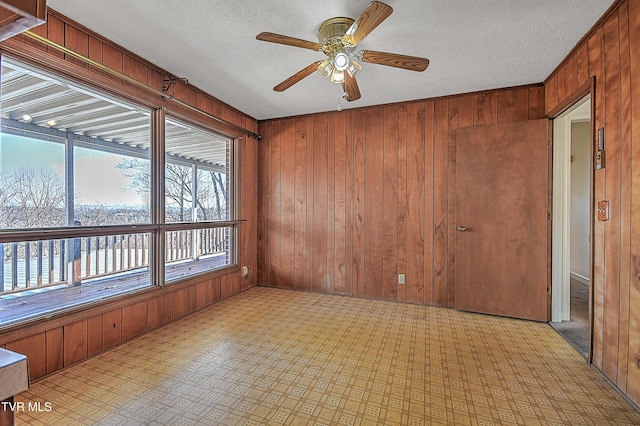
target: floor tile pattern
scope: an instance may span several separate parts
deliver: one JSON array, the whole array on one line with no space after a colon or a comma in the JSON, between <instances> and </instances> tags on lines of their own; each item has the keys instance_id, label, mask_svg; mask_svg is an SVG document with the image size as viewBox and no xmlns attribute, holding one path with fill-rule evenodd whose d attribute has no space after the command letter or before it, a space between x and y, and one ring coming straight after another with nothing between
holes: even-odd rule
<instances>
[{"instance_id":1,"label":"floor tile pattern","mask_svg":"<svg viewBox=\"0 0 640 426\"><path fill-rule=\"evenodd\" d=\"M37 382L16 400L28 403L51 403L51 410L17 412L16 425L346 425L441 425L640 425L640 415L585 359L547 324L460 312L449 309L266 288L255 288Z\"/></svg>"}]
</instances>

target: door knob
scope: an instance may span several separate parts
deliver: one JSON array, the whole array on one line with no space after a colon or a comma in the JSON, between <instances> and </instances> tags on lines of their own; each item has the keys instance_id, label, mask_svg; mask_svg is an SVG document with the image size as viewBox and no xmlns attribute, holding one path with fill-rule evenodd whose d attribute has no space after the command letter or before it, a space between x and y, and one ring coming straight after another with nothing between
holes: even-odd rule
<instances>
[{"instance_id":1,"label":"door knob","mask_svg":"<svg viewBox=\"0 0 640 426\"><path fill-rule=\"evenodd\" d=\"M466 227L461 225L456 227L457 231L461 232L465 232L466 231Z\"/></svg>"}]
</instances>

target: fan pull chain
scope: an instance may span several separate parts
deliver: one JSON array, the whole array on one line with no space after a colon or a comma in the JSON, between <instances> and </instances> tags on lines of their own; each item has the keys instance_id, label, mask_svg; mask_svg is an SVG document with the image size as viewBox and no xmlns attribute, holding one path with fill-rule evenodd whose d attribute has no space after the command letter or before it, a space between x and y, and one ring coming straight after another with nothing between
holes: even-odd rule
<instances>
[{"instance_id":1,"label":"fan pull chain","mask_svg":"<svg viewBox=\"0 0 640 426\"><path fill-rule=\"evenodd\" d=\"M342 108L341 102L344 97L344 93L341 85L339 85L339 93L337 109L339 112L343 109Z\"/></svg>"}]
</instances>

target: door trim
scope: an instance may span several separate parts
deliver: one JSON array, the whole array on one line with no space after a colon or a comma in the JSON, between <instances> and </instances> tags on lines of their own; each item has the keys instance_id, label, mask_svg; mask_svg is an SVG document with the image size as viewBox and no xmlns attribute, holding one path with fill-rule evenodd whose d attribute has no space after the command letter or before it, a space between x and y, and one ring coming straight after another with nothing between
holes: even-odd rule
<instances>
[{"instance_id":1,"label":"door trim","mask_svg":"<svg viewBox=\"0 0 640 426\"><path fill-rule=\"evenodd\" d=\"M562 159L556 156L557 151L562 149L554 142L553 147L552 176L552 195L553 199L552 208L552 265L551 270L552 280L551 284L552 298L551 321L563 321L562 312L558 313L558 297L562 296L563 292L570 291L568 266L567 271L566 290L559 286L557 280L562 277L562 271L557 270L568 261L569 247L568 230L569 222L567 205L559 204L561 210L557 212L556 198L561 198L557 191L565 191L565 200L569 194L570 179L565 180L562 186L558 186L556 180L556 163ZM589 180L591 200L589 212L589 232L592 237L595 225L594 218L594 189L595 171L593 166L594 162L595 137L596 85L595 77L591 77L588 81L581 86L549 112L547 116L553 120L553 141L560 135L556 131L556 125L563 114L569 112L588 96L591 101L591 130L590 169ZM589 269L591 285L589 287L589 340L587 360L590 364L593 359L593 310L594 278L593 257L594 249L593 238L590 238L589 257ZM556 254L562 252L564 259L560 265ZM570 131L565 124L559 132ZM567 218L562 227L558 228L564 218ZM567 155L571 155L570 149ZM564 149L566 155L566 145Z\"/></svg>"},{"instance_id":2,"label":"door trim","mask_svg":"<svg viewBox=\"0 0 640 426\"><path fill-rule=\"evenodd\" d=\"M590 102L590 96L589 94L575 103L563 113L553 120L553 169L552 220L552 299L551 322L570 321L570 237L571 215L570 208L571 186L571 127L573 122L577 121L590 120L591 112L579 110L586 102Z\"/></svg>"}]
</instances>

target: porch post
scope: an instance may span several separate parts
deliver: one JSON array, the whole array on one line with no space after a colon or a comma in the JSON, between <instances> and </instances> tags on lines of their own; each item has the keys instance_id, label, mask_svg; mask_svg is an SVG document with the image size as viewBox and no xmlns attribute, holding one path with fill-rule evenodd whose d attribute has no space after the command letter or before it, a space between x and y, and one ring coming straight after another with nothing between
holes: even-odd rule
<instances>
[{"instance_id":1,"label":"porch post","mask_svg":"<svg viewBox=\"0 0 640 426\"><path fill-rule=\"evenodd\" d=\"M66 207L65 216L65 226L79 226L81 222L75 221L74 204L74 136L72 132L67 132L67 138L65 142L65 203ZM67 248L65 261L69 286L80 286L80 275L81 239L67 239Z\"/></svg>"}]
</instances>

